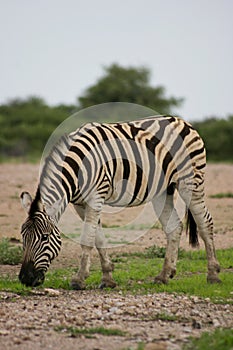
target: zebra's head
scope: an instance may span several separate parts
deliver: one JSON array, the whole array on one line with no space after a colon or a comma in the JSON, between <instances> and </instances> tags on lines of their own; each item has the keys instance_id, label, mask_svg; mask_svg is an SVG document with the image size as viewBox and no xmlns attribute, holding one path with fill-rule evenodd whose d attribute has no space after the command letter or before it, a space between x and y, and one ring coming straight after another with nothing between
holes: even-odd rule
<instances>
[{"instance_id":1,"label":"zebra's head","mask_svg":"<svg viewBox=\"0 0 233 350\"><path fill-rule=\"evenodd\" d=\"M37 286L43 283L46 271L47 271L51 262L59 253L61 246L61 241L59 229L55 225L53 221L45 211L39 197L37 192L36 198L33 200L28 192L23 192L21 195L21 200L23 207L27 210L28 216L22 227L21 231L23 242L23 250L24 250L22 266L19 275L19 280L27 286Z\"/></svg>"}]
</instances>

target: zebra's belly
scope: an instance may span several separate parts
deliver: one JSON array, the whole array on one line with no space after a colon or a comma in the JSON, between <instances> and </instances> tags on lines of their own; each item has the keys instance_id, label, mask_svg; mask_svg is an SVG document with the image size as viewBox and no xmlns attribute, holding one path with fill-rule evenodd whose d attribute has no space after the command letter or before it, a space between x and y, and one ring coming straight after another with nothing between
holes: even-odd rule
<instances>
[{"instance_id":1,"label":"zebra's belly","mask_svg":"<svg viewBox=\"0 0 233 350\"><path fill-rule=\"evenodd\" d=\"M105 203L111 206L122 207L127 207L138 206L144 203L150 202L155 196L159 195L159 193L156 193L157 187L155 183L148 192L148 184L149 183L145 182L143 187L142 185L139 190L135 185L130 183L125 180L117 182L119 183L110 190L108 195L106 198ZM160 190L164 192L164 189Z\"/></svg>"}]
</instances>

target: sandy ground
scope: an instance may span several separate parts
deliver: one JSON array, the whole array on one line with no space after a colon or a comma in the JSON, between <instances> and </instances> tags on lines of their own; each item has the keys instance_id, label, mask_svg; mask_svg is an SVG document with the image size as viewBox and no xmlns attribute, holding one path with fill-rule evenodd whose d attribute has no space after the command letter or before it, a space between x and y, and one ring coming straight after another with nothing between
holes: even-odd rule
<instances>
[{"instance_id":1,"label":"sandy ground","mask_svg":"<svg viewBox=\"0 0 233 350\"><path fill-rule=\"evenodd\" d=\"M200 332L217 327L233 327L233 313L232 306L228 305L216 306L207 301L196 299L189 300L184 298L177 302L177 296L155 295L141 297L123 296L116 293L110 294L106 292L92 291L81 292L55 291L55 295L50 291L28 297L24 297L4 292L0 293L0 349L48 349L53 348L66 350L71 349L137 349L137 344L141 341L146 343L146 350L179 349L182 343L191 335L197 336ZM159 226L151 227L157 221L150 206L119 210L114 210L107 207L103 215L103 222L109 246L114 246L116 251L138 251L154 244L161 246L165 246L165 237ZM20 239L20 227L26 217L19 200L20 193L25 190L35 193L40 165L25 164L0 164L0 238L6 237ZM233 165L219 164L209 164L206 173L206 203L214 219L215 227L215 243L216 249L224 249L233 246L233 198L213 199L210 195L221 193L233 192ZM52 267L71 266L74 262L74 257L77 256L77 267L80 249L77 243L81 228L81 222L69 207L62 218L60 224L61 230L73 240L64 240L62 251L60 255L54 263ZM81 336L72 339L67 332L55 332L53 327L61 325L77 327L87 327L100 326L124 329L127 333L126 337L107 337L96 335L91 339ZM156 304L157 313L169 312L173 315L177 312L178 316L177 321L169 322L158 320L153 313ZM17 275L20 267L0 266L0 273ZM182 234L181 248L189 249L186 235ZM179 214L183 215L183 207L178 199ZM134 242L128 246L124 242ZM199 314L204 316L199 320Z\"/></svg>"},{"instance_id":2,"label":"sandy ground","mask_svg":"<svg viewBox=\"0 0 233 350\"><path fill-rule=\"evenodd\" d=\"M33 195L36 191L39 169L39 165L27 164L0 164L0 238L5 237L20 239L20 229L21 225L26 218L26 214L22 208L20 202L19 197L22 191L27 190ZM161 245L165 243L164 235L160 229L149 230L156 221L152 208L149 204L148 206L124 209L106 207L103 214L103 223L105 227L105 233L111 247L111 241L113 246L120 246L126 242L131 242L140 237L144 237L146 245L148 240L150 245L154 244ZM206 203L213 217L215 226L215 240L217 249L233 246L233 221L232 217L233 207L233 198L214 199L209 197L211 195L221 193L233 192L233 165L219 164L209 164L206 171ZM81 221L74 212L72 207L68 207L61 220L59 225L63 233L78 241L81 227ZM181 244L182 247L187 247L187 239L183 233ZM182 202L177 202L181 216L184 215ZM139 239L140 246L144 244L143 239Z\"/></svg>"}]
</instances>

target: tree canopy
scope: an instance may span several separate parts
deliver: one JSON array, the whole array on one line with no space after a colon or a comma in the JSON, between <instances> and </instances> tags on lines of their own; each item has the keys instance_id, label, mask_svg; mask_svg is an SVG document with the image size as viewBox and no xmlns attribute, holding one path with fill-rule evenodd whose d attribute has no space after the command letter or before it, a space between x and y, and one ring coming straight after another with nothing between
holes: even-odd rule
<instances>
[{"instance_id":1,"label":"tree canopy","mask_svg":"<svg viewBox=\"0 0 233 350\"><path fill-rule=\"evenodd\" d=\"M227 119L219 119L215 117L207 118L203 121L198 122L194 122L193 125L198 131L200 135L204 140L207 152L207 160L218 161L233 160L233 115L229 115Z\"/></svg>"},{"instance_id":2,"label":"tree canopy","mask_svg":"<svg viewBox=\"0 0 233 350\"><path fill-rule=\"evenodd\" d=\"M108 67L105 67L103 76L94 84L87 89L82 96L78 97L78 104L80 108L85 108L90 106L107 102L127 102L142 105L150 108L161 114L166 114L171 113L173 107L179 107L183 100L182 98L168 97L165 96L165 88L162 86L158 86L154 87L150 85L151 71L145 67L122 67L117 64L113 64Z\"/></svg>"},{"instance_id":3,"label":"tree canopy","mask_svg":"<svg viewBox=\"0 0 233 350\"><path fill-rule=\"evenodd\" d=\"M125 68L114 64L105 68L103 76L94 84L87 89L82 96L78 98L76 105L64 105L50 106L40 97L32 96L25 99L14 99L4 104L0 105L0 159L8 160L12 157L22 157L35 160L39 159L43 151L45 145L52 132L67 118L75 112L87 107L107 102L127 102L141 105L151 108L157 112L166 114L171 113L173 108L179 106L182 102L181 98L165 97L165 88L161 86L154 87L150 85L150 80L151 74L150 70L144 67L131 67ZM207 153L207 159L216 161L233 160L232 143L233 145L233 114L226 119L210 118L203 121L193 123L194 127L198 130L205 142ZM86 113L80 114L79 123L82 124L94 119L91 110ZM109 121L113 121L113 115L109 115Z\"/></svg>"}]
</instances>

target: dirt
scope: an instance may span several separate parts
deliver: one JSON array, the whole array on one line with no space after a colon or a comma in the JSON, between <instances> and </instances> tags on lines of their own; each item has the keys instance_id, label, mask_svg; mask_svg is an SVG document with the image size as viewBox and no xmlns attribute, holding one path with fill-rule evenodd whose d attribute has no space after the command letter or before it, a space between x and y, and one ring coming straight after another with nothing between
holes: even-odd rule
<instances>
[{"instance_id":1,"label":"dirt","mask_svg":"<svg viewBox=\"0 0 233 350\"><path fill-rule=\"evenodd\" d=\"M195 297L190 298L176 295L157 294L142 296L123 295L121 291L112 293L96 290L79 292L43 290L26 297L8 292L0 292L0 349L68 349L137 349L138 342L145 342L145 350L162 349L180 349L182 344L187 341L189 335L198 336L204 331L219 327L233 327L233 305L215 305L208 300ZM165 237L159 226L152 227L156 219L149 206L120 210L106 209L103 216L103 222L111 251L141 251L154 244L161 246L165 246ZM25 190L35 193L38 177L39 165L25 164L0 164L0 239L6 237L20 240L20 227L26 215L20 204L19 197L20 193ZM215 232L214 236L216 249L224 249L233 246L233 198L213 199L210 195L221 193L233 192L233 165L217 164L211 164L207 166L206 177L206 201L215 223ZM68 236L71 232L73 240L64 240L61 254L53 264L53 268L71 266L78 266L78 260L80 253L80 249L77 243L81 227L81 222L71 210L67 209L60 222L61 229ZM88 328L101 326L120 329L126 332L125 336L107 336L96 334L90 338L82 335L73 338L67 330L68 327ZM0 266L0 274L16 276L19 272L20 266ZM189 249L187 238L183 233L181 243L181 248ZM179 213L183 217L184 209L178 198ZM96 260L96 253L93 253L93 264ZM130 245L123 244L127 241ZM162 315L168 315L163 319Z\"/></svg>"}]
</instances>

